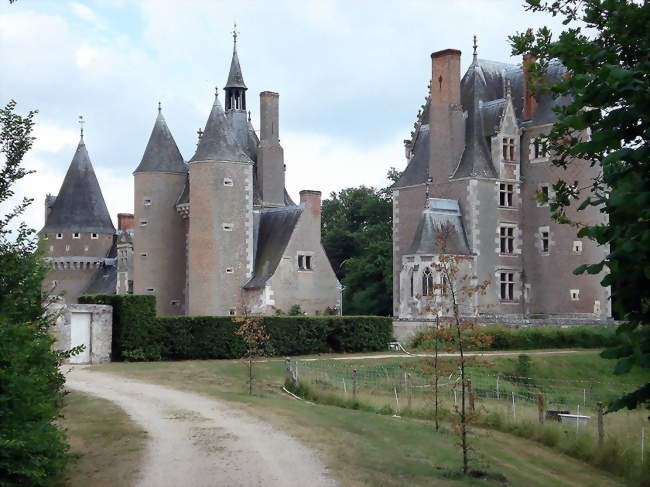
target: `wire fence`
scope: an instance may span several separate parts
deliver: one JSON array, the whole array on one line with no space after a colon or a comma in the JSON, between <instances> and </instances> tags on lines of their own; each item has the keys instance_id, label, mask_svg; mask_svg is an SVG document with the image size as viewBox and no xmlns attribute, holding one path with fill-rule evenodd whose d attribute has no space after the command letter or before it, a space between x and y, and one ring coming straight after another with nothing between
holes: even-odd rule
<instances>
[{"instance_id":1,"label":"wire fence","mask_svg":"<svg viewBox=\"0 0 650 487\"><path fill-rule=\"evenodd\" d=\"M466 396L469 408L477 410L488 418L496 418L510 424L541 423L547 428L560 430L565 439L572 435L590 437L601 446L606 437L614 438L629 450L633 450L638 464L644 464L645 456L646 417L642 412L631 413L603 414L606 404L625 393L633 391L641 385L614 381L608 381L523 377L493 373L486 369L466 369ZM296 384L303 384L315 391L335 396L342 400L357 401L379 410L384 409L395 414L419 412L420 417L430 417L434 398L434 373L420 363L352 364L336 361L287 361L287 377ZM460 405L462 386L459 369L438 377L437 391L440 408L449 412Z\"/></svg>"}]
</instances>

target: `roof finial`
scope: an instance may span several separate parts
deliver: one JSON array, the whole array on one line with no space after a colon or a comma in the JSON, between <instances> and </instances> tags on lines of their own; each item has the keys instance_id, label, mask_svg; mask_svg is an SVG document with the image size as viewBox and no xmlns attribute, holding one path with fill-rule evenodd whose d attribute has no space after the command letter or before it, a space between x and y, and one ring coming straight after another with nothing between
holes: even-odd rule
<instances>
[{"instance_id":1,"label":"roof finial","mask_svg":"<svg viewBox=\"0 0 650 487\"><path fill-rule=\"evenodd\" d=\"M158 109L157 107L159 114L161 111L161 103L159 100L158 105Z\"/></svg>"},{"instance_id":2,"label":"roof finial","mask_svg":"<svg viewBox=\"0 0 650 487\"><path fill-rule=\"evenodd\" d=\"M84 132L83 125L85 122L82 115L79 115L78 120L79 125L80 123L80 136L83 141Z\"/></svg>"},{"instance_id":3,"label":"roof finial","mask_svg":"<svg viewBox=\"0 0 650 487\"><path fill-rule=\"evenodd\" d=\"M215 97L218 97L219 92L218 90L218 86L215 86Z\"/></svg>"},{"instance_id":4,"label":"roof finial","mask_svg":"<svg viewBox=\"0 0 650 487\"><path fill-rule=\"evenodd\" d=\"M200 127L197 132L198 137L197 140L197 148L199 144L203 135L203 131Z\"/></svg>"},{"instance_id":5,"label":"roof finial","mask_svg":"<svg viewBox=\"0 0 650 487\"><path fill-rule=\"evenodd\" d=\"M510 79L506 79L506 98L510 98L511 96L511 83Z\"/></svg>"},{"instance_id":6,"label":"roof finial","mask_svg":"<svg viewBox=\"0 0 650 487\"><path fill-rule=\"evenodd\" d=\"M248 114L248 120L250 123L251 119L251 112L249 109Z\"/></svg>"},{"instance_id":7,"label":"roof finial","mask_svg":"<svg viewBox=\"0 0 650 487\"><path fill-rule=\"evenodd\" d=\"M236 49L237 39L239 33L237 30L237 24L235 21L233 25L233 29L232 33L234 42L233 47L233 51L237 50Z\"/></svg>"},{"instance_id":8,"label":"roof finial","mask_svg":"<svg viewBox=\"0 0 650 487\"><path fill-rule=\"evenodd\" d=\"M475 34L473 37L473 57L475 61L477 58L477 46L478 48L477 41L477 37Z\"/></svg>"}]
</instances>

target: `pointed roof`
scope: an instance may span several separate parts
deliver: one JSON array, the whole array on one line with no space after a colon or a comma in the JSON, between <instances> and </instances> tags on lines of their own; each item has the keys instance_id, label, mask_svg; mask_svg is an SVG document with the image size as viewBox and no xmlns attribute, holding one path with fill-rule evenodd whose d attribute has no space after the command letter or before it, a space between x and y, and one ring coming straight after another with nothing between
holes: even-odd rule
<instances>
[{"instance_id":1,"label":"pointed roof","mask_svg":"<svg viewBox=\"0 0 650 487\"><path fill-rule=\"evenodd\" d=\"M233 48L233 52L230 69L228 77L226 84L225 89L232 88L241 88L246 90L247 88L244 82L239 60L236 48L236 37Z\"/></svg>"},{"instance_id":2,"label":"pointed roof","mask_svg":"<svg viewBox=\"0 0 650 487\"><path fill-rule=\"evenodd\" d=\"M222 107L218 99L218 92L216 92L213 106L197 148L196 152L189 162L207 161L230 162L252 162L250 158L242 151L232 131L231 125L226 118Z\"/></svg>"},{"instance_id":3,"label":"pointed roof","mask_svg":"<svg viewBox=\"0 0 650 487\"><path fill-rule=\"evenodd\" d=\"M39 233L52 233L75 232L114 234L115 230L106 205L82 136L58 194L44 226Z\"/></svg>"},{"instance_id":4,"label":"pointed roof","mask_svg":"<svg viewBox=\"0 0 650 487\"><path fill-rule=\"evenodd\" d=\"M496 177L496 172L492 164L490 152L483 129L482 93L486 90L486 82L482 69L475 54L472 64L463 78L461 92L463 94L462 105L467 110L465 148L458 166L452 178L471 177Z\"/></svg>"},{"instance_id":5,"label":"pointed roof","mask_svg":"<svg viewBox=\"0 0 650 487\"><path fill-rule=\"evenodd\" d=\"M183 173L187 171L186 165L159 107L158 114L143 156L141 162L133 173L146 172Z\"/></svg>"}]
</instances>

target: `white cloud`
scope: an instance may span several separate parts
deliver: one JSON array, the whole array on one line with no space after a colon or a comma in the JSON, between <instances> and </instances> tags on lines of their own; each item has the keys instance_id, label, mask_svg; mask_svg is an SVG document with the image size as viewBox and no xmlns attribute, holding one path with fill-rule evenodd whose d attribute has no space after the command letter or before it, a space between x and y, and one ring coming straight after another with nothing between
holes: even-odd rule
<instances>
[{"instance_id":1,"label":"white cloud","mask_svg":"<svg viewBox=\"0 0 650 487\"><path fill-rule=\"evenodd\" d=\"M85 68L89 67L92 62L97 58L98 53L96 49L88 45L81 45L76 51L76 61L77 65L81 68Z\"/></svg>"},{"instance_id":2,"label":"white cloud","mask_svg":"<svg viewBox=\"0 0 650 487\"><path fill-rule=\"evenodd\" d=\"M70 6L72 11L74 15L83 20L90 22L97 22L97 17L91 8L85 5L76 2L72 2Z\"/></svg>"}]
</instances>

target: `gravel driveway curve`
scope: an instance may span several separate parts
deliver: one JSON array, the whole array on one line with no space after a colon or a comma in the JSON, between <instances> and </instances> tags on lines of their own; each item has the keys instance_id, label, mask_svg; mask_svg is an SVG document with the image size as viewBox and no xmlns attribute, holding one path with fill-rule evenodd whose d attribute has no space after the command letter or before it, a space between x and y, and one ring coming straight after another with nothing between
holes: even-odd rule
<instances>
[{"instance_id":1,"label":"gravel driveway curve","mask_svg":"<svg viewBox=\"0 0 650 487\"><path fill-rule=\"evenodd\" d=\"M137 485L145 487L280 486L337 486L336 482L329 477L326 468L314 452L289 435L230 405L210 398L161 386L126 379L99 372L91 372L81 367L73 367L67 375L67 387L104 398L117 404L149 433L149 441Z\"/></svg>"}]
</instances>

